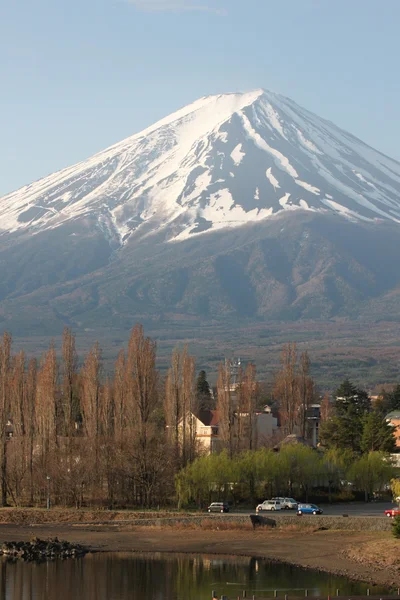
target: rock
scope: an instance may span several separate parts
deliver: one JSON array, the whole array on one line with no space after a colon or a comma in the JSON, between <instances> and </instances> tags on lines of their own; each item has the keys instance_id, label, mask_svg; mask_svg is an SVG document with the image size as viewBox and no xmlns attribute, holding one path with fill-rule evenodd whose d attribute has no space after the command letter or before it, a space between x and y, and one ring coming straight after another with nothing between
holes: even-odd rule
<instances>
[{"instance_id":1,"label":"rock","mask_svg":"<svg viewBox=\"0 0 400 600\"><path fill-rule=\"evenodd\" d=\"M276 526L276 521L273 519L266 517L265 517L258 515L250 515L250 517L252 524L254 530L258 527L267 526L265 527L275 528Z\"/></svg>"},{"instance_id":2,"label":"rock","mask_svg":"<svg viewBox=\"0 0 400 600\"><path fill-rule=\"evenodd\" d=\"M28 542L4 542L0 548L0 555L21 558L24 560L52 560L58 558L62 559L72 557L79 557L84 555L88 551L78 544L72 544L66 541L60 541L57 537L53 539L44 540L34 537Z\"/></svg>"}]
</instances>

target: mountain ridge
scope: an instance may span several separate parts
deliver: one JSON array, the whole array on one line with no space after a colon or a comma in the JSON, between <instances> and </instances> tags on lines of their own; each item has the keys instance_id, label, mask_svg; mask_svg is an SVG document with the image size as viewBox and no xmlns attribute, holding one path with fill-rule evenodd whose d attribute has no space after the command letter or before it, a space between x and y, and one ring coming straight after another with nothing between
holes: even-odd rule
<instances>
[{"instance_id":1,"label":"mountain ridge","mask_svg":"<svg viewBox=\"0 0 400 600\"><path fill-rule=\"evenodd\" d=\"M0 198L0 327L25 336L58 334L65 323L79 331L109 328L110 332L128 329L137 321L172 332L178 323L186 323L194 338L201 328L217 322L227 339L235 340L233 324L255 324L257 331L271 323L317 322L400 320L400 274L396 261L400 239L400 164L279 94L258 90L247 93L205 97L86 160Z\"/></svg>"},{"instance_id":2,"label":"mountain ridge","mask_svg":"<svg viewBox=\"0 0 400 600\"><path fill-rule=\"evenodd\" d=\"M122 246L131 235L154 233L160 229L166 230L166 240L180 240L209 231L259 221L285 210L333 211L353 220L388 219L400 223L400 163L375 150L325 119L321 119L284 96L259 89L246 93L235 93L204 97L168 116L149 127L75 165L57 172L0 199L0 227L4 233L41 230L56 227L67 221L94 215L98 226L114 245Z\"/></svg>"}]
</instances>

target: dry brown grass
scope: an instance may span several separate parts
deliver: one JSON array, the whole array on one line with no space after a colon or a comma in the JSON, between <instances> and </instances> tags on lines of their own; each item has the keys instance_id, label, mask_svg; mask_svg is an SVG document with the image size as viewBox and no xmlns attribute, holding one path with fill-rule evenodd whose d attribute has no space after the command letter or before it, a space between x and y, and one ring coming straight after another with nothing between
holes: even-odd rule
<instances>
[{"instance_id":1,"label":"dry brown grass","mask_svg":"<svg viewBox=\"0 0 400 600\"><path fill-rule=\"evenodd\" d=\"M21 524L69 523L91 523L102 522L125 521L144 519L151 519L168 518L174 515L170 513L164 512L112 511L100 509L94 510L89 509L81 510L54 508L50 510L31 508L33 509L27 509L9 508L7 509L0 509L0 523Z\"/></svg>"},{"instance_id":2,"label":"dry brown grass","mask_svg":"<svg viewBox=\"0 0 400 600\"><path fill-rule=\"evenodd\" d=\"M183 530L190 530L199 531L203 530L222 531L251 531L252 527L250 522L228 520L208 518L203 518L205 519L195 521L190 519L173 521L172 519L169 523L155 523L145 528L152 528L174 530L178 531Z\"/></svg>"},{"instance_id":3,"label":"dry brown grass","mask_svg":"<svg viewBox=\"0 0 400 600\"><path fill-rule=\"evenodd\" d=\"M294 532L293 533L299 532L306 533L315 533L315 532L320 530L320 528L312 525L304 524L300 522L299 523L293 524L283 524L278 526L279 531L284 531L288 533Z\"/></svg>"},{"instance_id":4,"label":"dry brown grass","mask_svg":"<svg viewBox=\"0 0 400 600\"><path fill-rule=\"evenodd\" d=\"M384 534L378 534L376 540L369 540L363 543L353 546L349 546L341 553L347 558L357 563L368 564L375 569L391 569L400 570L400 541L393 538L389 532Z\"/></svg>"},{"instance_id":5,"label":"dry brown grass","mask_svg":"<svg viewBox=\"0 0 400 600\"><path fill-rule=\"evenodd\" d=\"M254 531L250 519L248 521L228 519L209 518L205 518L200 520L185 519L167 522L155 523L147 527L152 528L174 530L178 531L182 530L205 531ZM277 531L289 533L294 533L298 532L305 533L315 533L319 528L311 525L307 525L300 523L294 524L283 524L276 527L265 526L257 527L255 531L267 532L270 531Z\"/></svg>"}]
</instances>

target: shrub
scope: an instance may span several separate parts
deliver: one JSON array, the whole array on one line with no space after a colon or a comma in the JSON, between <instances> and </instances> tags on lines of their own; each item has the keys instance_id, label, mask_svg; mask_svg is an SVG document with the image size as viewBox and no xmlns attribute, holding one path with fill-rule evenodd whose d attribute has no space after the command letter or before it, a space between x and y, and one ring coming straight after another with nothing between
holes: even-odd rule
<instances>
[{"instance_id":1,"label":"shrub","mask_svg":"<svg viewBox=\"0 0 400 600\"><path fill-rule=\"evenodd\" d=\"M394 537L399 539L400 537L400 516L395 516L397 517L394 517L392 525L392 532Z\"/></svg>"}]
</instances>

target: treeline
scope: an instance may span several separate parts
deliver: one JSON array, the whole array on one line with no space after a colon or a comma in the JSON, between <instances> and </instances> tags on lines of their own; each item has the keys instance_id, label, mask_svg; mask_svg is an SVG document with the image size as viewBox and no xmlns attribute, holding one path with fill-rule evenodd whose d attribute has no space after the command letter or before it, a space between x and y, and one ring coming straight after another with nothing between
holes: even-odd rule
<instances>
[{"instance_id":1,"label":"treeline","mask_svg":"<svg viewBox=\"0 0 400 600\"><path fill-rule=\"evenodd\" d=\"M156 369L156 343L146 335L138 324L131 333L127 348L119 352L113 372L107 375L103 369L101 348L97 342L79 364L74 333L68 328L64 329L60 357L52 344L39 360L33 358L28 361L23 351L13 355L11 336L5 333L0 344L0 505L44 505L49 491L53 503L68 506L156 506L176 502L177 492L180 503L201 496L194 483L201 475L203 484L209 491L215 484L214 475L208 480L201 465L214 465L228 459L230 467L241 465L235 482L243 484L245 465L249 465L249 495L253 498L262 479L276 493L297 485L305 486L305 466L288 476L282 462L292 451L284 449L278 456L265 449L275 447L285 436L295 433L307 441L310 437L308 411L319 398L307 353L298 355L294 344L284 346L273 389L269 395L280 424L279 434L267 440L258 438L256 414L268 397L258 382L254 364L234 370L229 360L220 363L216 388L212 394L204 370L196 377L195 361L185 348L173 352L170 367L165 377ZM371 411L369 397L347 383L347 389L340 392L344 399L332 405L325 397L321 410L321 440L327 451L351 451L355 461L363 452L376 451L389 452L393 447L393 434L380 412ZM196 414L215 407L218 413L219 455L206 458L196 436ZM311 464L326 465L317 451L296 449L299 459ZM278 469L273 479L259 474L257 456L266 469Z\"/></svg>"},{"instance_id":2,"label":"treeline","mask_svg":"<svg viewBox=\"0 0 400 600\"><path fill-rule=\"evenodd\" d=\"M113 504L116 498L122 503L149 505L156 495L163 502L169 492L168 481L174 480L163 434L165 429L159 409L159 375L155 366L156 344L144 335L139 325L132 331L127 352L120 351L112 378L103 378L102 355L97 342L84 359L83 365L79 370L74 334L68 329L64 329L61 362L57 360L54 344L39 360L31 359L26 368L24 352L11 356L11 337L6 332L0 350L0 430L3 442L0 446L1 504L40 504L44 502L50 487L52 501L60 504L80 506L83 502Z\"/></svg>"},{"instance_id":3,"label":"treeline","mask_svg":"<svg viewBox=\"0 0 400 600\"><path fill-rule=\"evenodd\" d=\"M361 456L349 450L332 449L322 452L300 444L294 445L282 445L278 453L264 447L252 452L246 451L230 458L225 450L221 453L198 458L179 473L176 479L176 491L180 505L196 504L201 507L214 500L228 500L234 503L247 502L254 504L267 498L286 496L308 501L311 494L325 494L326 500L332 501L334 491L342 499L353 499L355 491L363 492L367 501L375 493L388 489L388 484L395 475L396 471L386 454L381 452L370 452Z\"/></svg>"},{"instance_id":4,"label":"treeline","mask_svg":"<svg viewBox=\"0 0 400 600\"><path fill-rule=\"evenodd\" d=\"M175 502L175 475L198 456L201 450L196 441L195 415L201 410L215 408L219 410L221 448L226 448L231 456L245 448L253 449L257 445L251 420L259 397L259 389L253 364L237 373L235 404L233 400L230 362L221 362L217 386L218 396L214 399L203 370L197 379L194 358L184 349L174 350L167 376L162 378L156 367L156 342L145 336L141 326L137 325L132 331L126 351L120 350L112 375L106 376L103 369L101 350L97 342L90 350L79 367L74 334L68 327L63 332L61 357L58 358L53 344L40 360L33 358L27 363L24 351L13 356L11 336L5 332L0 348L0 505L44 505L49 491L53 502L61 505L154 506ZM249 414L248 420L241 420L241 414Z\"/></svg>"}]
</instances>

